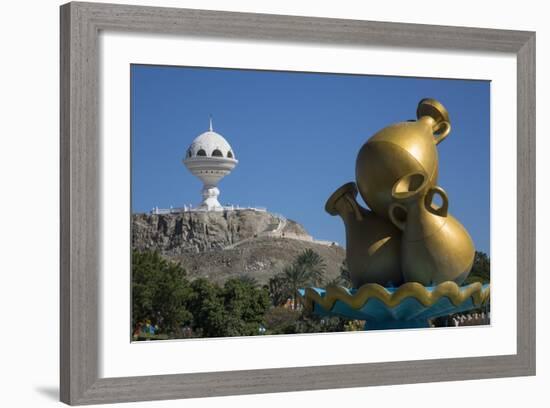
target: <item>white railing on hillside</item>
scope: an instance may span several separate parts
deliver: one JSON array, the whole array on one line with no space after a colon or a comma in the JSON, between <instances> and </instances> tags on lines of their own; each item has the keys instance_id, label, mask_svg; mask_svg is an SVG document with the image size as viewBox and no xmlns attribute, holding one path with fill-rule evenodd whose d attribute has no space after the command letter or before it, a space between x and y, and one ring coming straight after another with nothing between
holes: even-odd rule
<instances>
[{"instance_id":1,"label":"white railing on hillside","mask_svg":"<svg viewBox=\"0 0 550 408\"><path fill-rule=\"evenodd\" d=\"M211 212L222 211L239 211L248 210L260 212L267 212L267 207L242 207L238 205L233 205L223 206L221 210L209 210L201 208L190 206L185 205L182 207L171 207L166 209L164 208L154 207L150 212L150 214L155 215L176 214L180 213L197 212L206 212L213 211Z\"/></svg>"}]
</instances>

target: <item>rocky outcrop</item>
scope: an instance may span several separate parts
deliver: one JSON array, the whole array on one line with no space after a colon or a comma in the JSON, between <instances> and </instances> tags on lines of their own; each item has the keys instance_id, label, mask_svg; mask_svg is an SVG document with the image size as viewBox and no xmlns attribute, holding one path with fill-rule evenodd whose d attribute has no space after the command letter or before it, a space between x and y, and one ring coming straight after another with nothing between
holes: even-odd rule
<instances>
[{"instance_id":1,"label":"rocky outcrop","mask_svg":"<svg viewBox=\"0 0 550 408\"><path fill-rule=\"evenodd\" d=\"M132 216L132 239L133 247L140 250L147 249L152 249L168 255L180 255L186 253L197 253L212 250L222 250L228 246L237 244L241 241L264 235L277 233L282 236L287 232L298 238L308 239L309 236L303 228L295 222L267 212L250 210L241 210L239 211L207 212L192 212L172 214L136 214ZM278 230L283 223L284 227L279 231Z\"/></svg>"},{"instance_id":2,"label":"rocky outcrop","mask_svg":"<svg viewBox=\"0 0 550 408\"><path fill-rule=\"evenodd\" d=\"M231 277L247 275L254 278L260 283L266 283L270 277L279 272L306 248L313 249L323 257L327 265L326 274L328 280L338 276L345 253L344 249L336 244L315 241L299 223L268 212L251 210L217 212L192 212L172 214L132 214L132 248L139 250L156 250L167 258L181 263L192 277L205 277L220 283Z\"/></svg>"}]
</instances>

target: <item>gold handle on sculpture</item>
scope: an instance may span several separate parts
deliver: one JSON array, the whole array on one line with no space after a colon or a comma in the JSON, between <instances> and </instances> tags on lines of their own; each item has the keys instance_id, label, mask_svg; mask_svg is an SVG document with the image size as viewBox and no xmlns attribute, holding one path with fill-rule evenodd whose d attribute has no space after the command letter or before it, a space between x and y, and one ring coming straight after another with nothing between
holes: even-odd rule
<instances>
[{"instance_id":1,"label":"gold handle on sculpture","mask_svg":"<svg viewBox=\"0 0 550 408\"><path fill-rule=\"evenodd\" d=\"M444 217L448 215L449 200L447 194L444 189L439 186L435 186L430 189L427 193L425 197L425 206L431 210L435 214ZM442 205L439 207L434 207L432 204L433 198L436 193L442 198Z\"/></svg>"},{"instance_id":2,"label":"gold handle on sculpture","mask_svg":"<svg viewBox=\"0 0 550 408\"><path fill-rule=\"evenodd\" d=\"M443 141L449 134L451 130L451 125L449 121L443 121L438 123L437 127L434 132L435 142L436 146L437 145Z\"/></svg>"},{"instance_id":3,"label":"gold handle on sculpture","mask_svg":"<svg viewBox=\"0 0 550 408\"><path fill-rule=\"evenodd\" d=\"M399 203L395 202L394 202L390 204L389 208L389 212L388 214L391 221L396 227L402 231L404 231L406 223L406 221L398 219L395 215L395 209L399 208L403 210L406 214L407 208L403 205Z\"/></svg>"},{"instance_id":4,"label":"gold handle on sculpture","mask_svg":"<svg viewBox=\"0 0 550 408\"><path fill-rule=\"evenodd\" d=\"M424 98L419 103L417 109L417 118L420 120L426 117L430 118L432 121L431 126L436 145L443 141L449 134L451 130L450 120L449 115L445 107L438 101L432 98Z\"/></svg>"}]
</instances>

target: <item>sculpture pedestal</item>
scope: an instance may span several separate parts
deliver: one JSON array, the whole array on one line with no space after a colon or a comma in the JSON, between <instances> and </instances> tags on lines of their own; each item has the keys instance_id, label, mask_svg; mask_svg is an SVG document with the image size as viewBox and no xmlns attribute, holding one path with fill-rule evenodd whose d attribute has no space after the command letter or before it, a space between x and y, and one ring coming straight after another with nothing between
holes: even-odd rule
<instances>
[{"instance_id":1,"label":"sculpture pedestal","mask_svg":"<svg viewBox=\"0 0 550 408\"><path fill-rule=\"evenodd\" d=\"M204 185L201 193L203 198L203 200L199 206L199 208L209 211L223 211L223 206L219 203L218 198L220 191L216 186L208 185Z\"/></svg>"},{"instance_id":2,"label":"sculpture pedestal","mask_svg":"<svg viewBox=\"0 0 550 408\"><path fill-rule=\"evenodd\" d=\"M354 320L366 320L365 330L420 328L429 327L429 320L434 318L467 311L483 306L489 301L490 291L489 285L482 285L478 283L459 287L456 283L449 281L436 286L426 287L418 283L412 282L406 283L397 288L386 288L377 284L367 284L357 289L348 289L337 286L332 286L325 289L315 288L308 288L299 290L300 299L306 308L318 315L331 317L336 316Z\"/></svg>"},{"instance_id":3,"label":"sculpture pedestal","mask_svg":"<svg viewBox=\"0 0 550 408\"><path fill-rule=\"evenodd\" d=\"M375 330L398 329L425 328L430 328L429 320L425 319L421 319L419 320L403 320L405 321L397 320L378 321L366 322L363 330Z\"/></svg>"}]
</instances>

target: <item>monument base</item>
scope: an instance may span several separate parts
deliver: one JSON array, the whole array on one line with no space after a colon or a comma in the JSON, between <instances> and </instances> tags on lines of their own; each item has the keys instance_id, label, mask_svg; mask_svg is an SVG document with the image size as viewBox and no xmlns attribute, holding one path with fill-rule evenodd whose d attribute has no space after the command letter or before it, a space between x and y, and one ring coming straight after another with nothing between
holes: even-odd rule
<instances>
[{"instance_id":1,"label":"monument base","mask_svg":"<svg viewBox=\"0 0 550 408\"><path fill-rule=\"evenodd\" d=\"M490 288L488 284L475 283L459 287L455 282L449 281L435 286L427 287L415 282L406 283L396 288L387 288L377 284L366 284L357 289L349 289L338 286L331 286L325 289L315 288L299 289L299 298L305 308L320 316L341 317L353 320L366 320L364 330L420 328L429 327L429 321L434 318L463 312L481 307L487 304L490 298Z\"/></svg>"},{"instance_id":2,"label":"monument base","mask_svg":"<svg viewBox=\"0 0 550 408\"><path fill-rule=\"evenodd\" d=\"M202 194L203 200L198 207L199 209L207 211L223 211L224 207L219 203L218 198L220 191L217 187L205 185L202 190Z\"/></svg>"}]
</instances>

